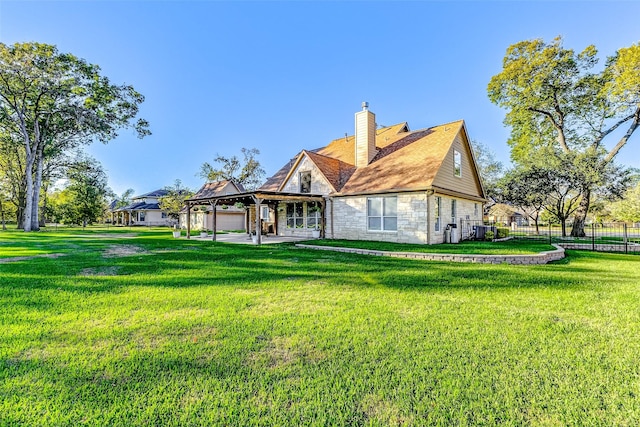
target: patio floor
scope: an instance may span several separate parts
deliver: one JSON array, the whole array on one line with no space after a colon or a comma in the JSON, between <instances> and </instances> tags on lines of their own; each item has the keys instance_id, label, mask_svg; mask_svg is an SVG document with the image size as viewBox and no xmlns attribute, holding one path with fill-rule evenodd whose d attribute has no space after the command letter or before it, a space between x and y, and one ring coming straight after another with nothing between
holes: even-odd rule
<instances>
[{"instance_id":1,"label":"patio floor","mask_svg":"<svg viewBox=\"0 0 640 427\"><path fill-rule=\"evenodd\" d=\"M251 237L245 233L228 233L226 234L217 234L216 238L218 242L232 243L237 244L253 244ZM311 240L308 238L281 236L272 235L264 236L263 234L261 244L274 244L290 242L297 242L305 240ZM212 235L210 234L206 237L200 237L200 233L193 233L191 239L195 240L212 240Z\"/></svg>"}]
</instances>

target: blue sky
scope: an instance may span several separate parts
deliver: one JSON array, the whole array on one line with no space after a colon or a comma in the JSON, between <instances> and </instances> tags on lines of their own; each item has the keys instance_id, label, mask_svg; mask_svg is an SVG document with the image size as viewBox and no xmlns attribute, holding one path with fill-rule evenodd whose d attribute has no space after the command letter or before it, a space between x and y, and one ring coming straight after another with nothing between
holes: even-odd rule
<instances>
[{"instance_id":1,"label":"blue sky","mask_svg":"<svg viewBox=\"0 0 640 427\"><path fill-rule=\"evenodd\" d=\"M140 141L127 129L108 145L94 144L86 150L101 162L109 174L110 185L117 194L132 187L138 195L172 184L175 178L196 189L204 182L196 175L202 163L218 155L239 155L242 147L260 149L260 160L269 176L303 148L316 148L353 131L354 114L366 100L381 126L407 121L413 130L464 118L471 138L489 146L501 161L508 162L507 130L502 123L504 112L489 102L485 89L491 77L499 72L506 47L523 39L563 37L565 46L579 50L594 43L603 57L639 41L640 2L521 2L417 2L334 2L110 1L0 1L0 40L4 43L35 41L57 45L60 51L69 52L98 65L113 82L131 84L146 97L140 114L150 122L153 135ZM617 159L625 165L640 167L640 135L636 133Z\"/></svg>"}]
</instances>

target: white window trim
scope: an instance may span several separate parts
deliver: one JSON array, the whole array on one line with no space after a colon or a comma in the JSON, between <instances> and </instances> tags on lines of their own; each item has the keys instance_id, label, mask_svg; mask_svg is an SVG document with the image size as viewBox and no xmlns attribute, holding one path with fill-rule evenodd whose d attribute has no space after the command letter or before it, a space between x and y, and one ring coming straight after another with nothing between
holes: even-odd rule
<instances>
[{"instance_id":1,"label":"white window trim","mask_svg":"<svg viewBox=\"0 0 640 427\"><path fill-rule=\"evenodd\" d=\"M367 212L366 218L367 220L366 224L366 228L367 232L374 233L397 233L397 217L398 219L397 210L397 196L375 196L366 198ZM368 210L369 200L372 199L378 199L376 198L382 199L381 216L373 216L375 217L379 217L381 221L381 229L369 229L369 218L371 217ZM384 207L385 199L390 199L395 197L396 201L396 216L395 214L396 222L396 230L388 230L384 229L384 218L393 218L393 216L384 216Z\"/></svg>"},{"instance_id":2,"label":"white window trim","mask_svg":"<svg viewBox=\"0 0 640 427\"><path fill-rule=\"evenodd\" d=\"M451 199L451 222L452 224L456 224L457 222L457 200L455 199Z\"/></svg>"},{"instance_id":3,"label":"white window trim","mask_svg":"<svg viewBox=\"0 0 640 427\"><path fill-rule=\"evenodd\" d=\"M462 153L454 148L453 159L453 173L455 177L461 178L462 176ZM458 163L459 169L457 174L456 161L456 154L459 158L459 165Z\"/></svg>"},{"instance_id":4,"label":"white window trim","mask_svg":"<svg viewBox=\"0 0 640 427\"><path fill-rule=\"evenodd\" d=\"M310 194L312 193L311 189L312 183L312 176L311 171L300 171L298 176L299 186L299 192L303 194ZM309 177L309 191L307 192L303 192L302 183L302 179L303 175L307 175L308 173Z\"/></svg>"}]
</instances>

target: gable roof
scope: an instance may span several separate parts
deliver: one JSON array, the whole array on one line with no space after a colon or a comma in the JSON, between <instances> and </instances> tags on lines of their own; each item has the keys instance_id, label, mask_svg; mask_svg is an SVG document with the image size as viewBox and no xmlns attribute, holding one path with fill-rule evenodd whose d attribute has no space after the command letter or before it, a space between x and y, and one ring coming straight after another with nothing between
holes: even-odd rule
<instances>
[{"instance_id":1,"label":"gable roof","mask_svg":"<svg viewBox=\"0 0 640 427\"><path fill-rule=\"evenodd\" d=\"M245 190L243 186L231 180L220 180L222 181L209 182L204 184L190 199L204 199L218 196L245 192Z\"/></svg>"},{"instance_id":2,"label":"gable roof","mask_svg":"<svg viewBox=\"0 0 640 427\"><path fill-rule=\"evenodd\" d=\"M168 193L168 190L164 189L159 189L148 193L133 197L132 199L138 199L146 197L152 197L156 198L164 196Z\"/></svg>"},{"instance_id":3,"label":"gable roof","mask_svg":"<svg viewBox=\"0 0 640 427\"><path fill-rule=\"evenodd\" d=\"M144 210L160 210L159 203L147 203L143 201L139 202L134 202L128 205L115 210L115 212L123 211Z\"/></svg>"},{"instance_id":4,"label":"gable roof","mask_svg":"<svg viewBox=\"0 0 640 427\"><path fill-rule=\"evenodd\" d=\"M342 190L341 194L352 194L415 190L426 190L431 186L443 160L447 154L451 145L463 126L463 120L422 130L400 134L391 144L380 149L368 165L357 169Z\"/></svg>"},{"instance_id":5,"label":"gable roof","mask_svg":"<svg viewBox=\"0 0 640 427\"><path fill-rule=\"evenodd\" d=\"M355 168L355 136L348 136L334 140L325 147L309 151L304 150L291 160L265 183L260 189L265 190L278 191L282 189L302 157L307 156L317 167L334 189L334 195L369 194L402 191L420 191L432 188L434 180L454 142L461 135L459 139L463 144L468 144L468 138L463 120L453 122L411 132L406 122L376 130L376 147L378 151L368 165L359 168ZM484 193L477 171L474 171L477 191L483 199ZM476 167L475 160L471 154L472 168Z\"/></svg>"}]
</instances>

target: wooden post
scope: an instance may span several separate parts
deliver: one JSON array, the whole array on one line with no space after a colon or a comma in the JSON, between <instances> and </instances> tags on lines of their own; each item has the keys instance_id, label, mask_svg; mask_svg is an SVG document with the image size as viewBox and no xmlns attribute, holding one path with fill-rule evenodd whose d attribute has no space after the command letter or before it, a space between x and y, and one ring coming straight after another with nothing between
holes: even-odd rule
<instances>
[{"instance_id":1,"label":"wooden post","mask_svg":"<svg viewBox=\"0 0 640 427\"><path fill-rule=\"evenodd\" d=\"M324 198L321 202L321 238L326 238L326 202Z\"/></svg>"},{"instance_id":2,"label":"wooden post","mask_svg":"<svg viewBox=\"0 0 640 427\"><path fill-rule=\"evenodd\" d=\"M188 201L186 205L187 207L187 213L186 217L187 227L187 231L186 235L187 239L190 239L191 221L191 205Z\"/></svg>"},{"instance_id":3,"label":"wooden post","mask_svg":"<svg viewBox=\"0 0 640 427\"><path fill-rule=\"evenodd\" d=\"M261 246L261 229L260 204L262 200L256 197L256 196L252 196L255 202L255 217L256 215L255 224L255 229L257 240L257 244Z\"/></svg>"},{"instance_id":4,"label":"wooden post","mask_svg":"<svg viewBox=\"0 0 640 427\"><path fill-rule=\"evenodd\" d=\"M216 208L217 204L217 200L213 200L215 201L210 201L210 203L212 207L212 232L213 236L212 237L212 241L216 242L216 232L217 224L216 226L217 216Z\"/></svg>"}]
</instances>

